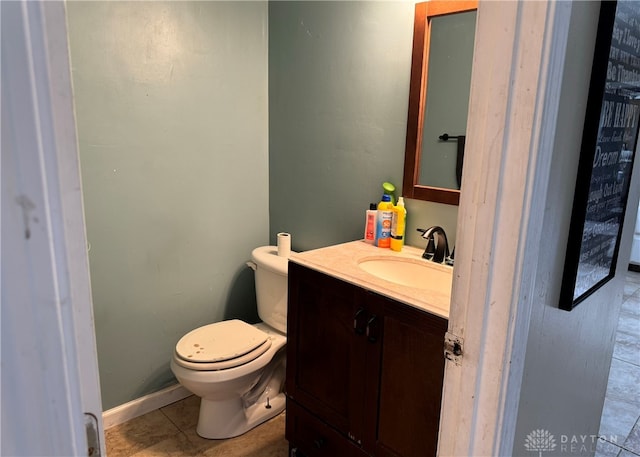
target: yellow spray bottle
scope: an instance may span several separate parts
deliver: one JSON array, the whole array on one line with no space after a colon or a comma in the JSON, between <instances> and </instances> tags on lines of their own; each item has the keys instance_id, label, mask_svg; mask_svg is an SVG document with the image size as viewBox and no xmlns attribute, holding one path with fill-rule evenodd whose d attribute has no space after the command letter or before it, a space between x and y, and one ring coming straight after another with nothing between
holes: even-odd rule
<instances>
[{"instance_id":1,"label":"yellow spray bottle","mask_svg":"<svg viewBox=\"0 0 640 457\"><path fill-rule=\"evenodd\" d=\"M397 205L393 205L390 244L390 248L394 251L401 251L404 244L404 240L406 224L406 209L404 205L403 197L399 197Z\"/></svg>"}]
</instances>

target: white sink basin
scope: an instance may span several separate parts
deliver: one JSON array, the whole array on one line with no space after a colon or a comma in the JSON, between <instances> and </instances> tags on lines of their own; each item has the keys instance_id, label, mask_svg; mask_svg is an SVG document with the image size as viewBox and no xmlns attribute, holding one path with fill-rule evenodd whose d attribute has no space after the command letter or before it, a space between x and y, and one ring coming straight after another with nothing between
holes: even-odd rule
<instances>
[{"instance_id":1,"label":"white sink basin","mask_svg":"<svg viewBox=\"0 0 640 457\"><path fill-rule=\"evenodd\" d=\"M452 278L452 267L430 263L425 260L400 257L375 257L371 258L364 258L358 264L359 268L368 273L377 277L396 284L421 289L428 289L448 294L451 292Z\"/></svg>"}]
</instances>

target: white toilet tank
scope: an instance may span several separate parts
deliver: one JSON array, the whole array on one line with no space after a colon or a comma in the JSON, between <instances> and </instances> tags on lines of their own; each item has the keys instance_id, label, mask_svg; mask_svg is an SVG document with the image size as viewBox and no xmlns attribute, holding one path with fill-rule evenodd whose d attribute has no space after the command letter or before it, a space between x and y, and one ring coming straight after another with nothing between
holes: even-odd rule
<instances>
[{"instance_id":1,"label":"white toilet tank","mask_svg":"<svg viewBox=\"0 0 640 457\"><path fill-rule=\"evenodd\" d=\"M255 282L258 314L263 321L270 326L279 331L286 334L287 314L288 261L288 258L277 256L277 246L265 246L256 248L252 252L252 261L256 264L255 275Z\"/></svg>"}]
</instances>

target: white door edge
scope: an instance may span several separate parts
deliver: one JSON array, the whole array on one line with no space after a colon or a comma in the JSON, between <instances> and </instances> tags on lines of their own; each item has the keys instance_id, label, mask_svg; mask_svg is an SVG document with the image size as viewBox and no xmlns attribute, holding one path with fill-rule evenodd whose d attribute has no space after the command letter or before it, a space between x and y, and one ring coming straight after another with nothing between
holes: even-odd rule
<instances>
[{"instance_id":1,"label":"white door edge","mask_svg":"<svg viewBox=\"0 0 640 457\"><path fill-rule=\"evenodd\" d=\"M467 134L467 149L458 221L455 276L453 287L449 331L464 340L465 352L461 366L447 362L445 372L438 456L503 456L512 452L529 321L534 298L533 289L537 260L534 248L539 245L543 231L535 219L542 214L546 200L563 67L572 6L570 2L503 2L481 1L479 5Z\"/></svg>"},{"instance_id":2,"label":"white door edge","mask_svg":"<svg viewBox=\"0 0 640 457\"><path fill-rule=\"evenodd\" d=\"M101 454L105 455L94 330L70 71L64 2L1 2L2 35L2 395L2 455L88 455L84 413L90 413L97 419Z\"/></svg>"}]
</instances>

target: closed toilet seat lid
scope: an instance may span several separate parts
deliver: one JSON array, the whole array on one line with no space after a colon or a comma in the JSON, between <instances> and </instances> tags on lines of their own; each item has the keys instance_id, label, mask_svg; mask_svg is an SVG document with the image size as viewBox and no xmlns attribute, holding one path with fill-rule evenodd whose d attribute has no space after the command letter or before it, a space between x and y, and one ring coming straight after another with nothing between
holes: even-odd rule
<instances>
[{"instance_id":1,"label":"closed toilet seat lid","mask_svg":"<svg viewBox=\"0 0 640 457\"><path fill-rule=\"evenodd\" d=\"M246 358L252 360L267 350L271 342L268 335L264 332L251 325L239 320L228 320L204 326L191 331L180 339L176 346L176 353L179 358L192 364L216 364L241 358L247 363ZM232 366L240 365L240 360L236 360Z\"/></svg>"},{"instance_id":2,"label":"closed toilet seat lid","mask_svg":"<svg viewBox=\"0 0 640 457\"><path fill-rule=\"evenodd\" d=\"M176 356L174 359L177 364L185 368L196 371L211 371L224 370L238 367L251 362L255 360L267 351L272 346L272 341L269 339L253 351L235 358L217 362L189 362L178 355L176 350Z\"/></svg>"}]
</instances>

